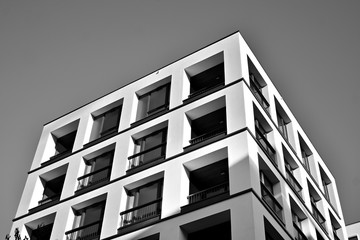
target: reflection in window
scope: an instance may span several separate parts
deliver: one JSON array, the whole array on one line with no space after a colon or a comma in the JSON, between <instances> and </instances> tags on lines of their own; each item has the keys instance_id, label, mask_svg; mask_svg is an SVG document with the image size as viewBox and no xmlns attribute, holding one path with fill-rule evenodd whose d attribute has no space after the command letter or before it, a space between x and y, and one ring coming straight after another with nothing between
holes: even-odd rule
<instances>
[{"instance_id":1,"label":"reflection in window","mask_svg":"<svg viewBox=\"0 0 360 240\"><path fill-rule=\"evenodd\" d=\"M170 84L166 84L155 89L139 97L139 102L138 119L141 119L167 109L168 109L169 105Z\"/></svg>"},{"instance_id":2,"label":"reflection in window","mask_svg":"<svg viewBox=\"0 0 360 240\"><path fill-rule=\"evenodd\" d=\"M96 116L93 117L94 120L92 133L91 140L95 140L96 139L112 133L117 132L120 119L121 110L121 106L118 106L100 115Z\"/></svg>"}]
</instances>

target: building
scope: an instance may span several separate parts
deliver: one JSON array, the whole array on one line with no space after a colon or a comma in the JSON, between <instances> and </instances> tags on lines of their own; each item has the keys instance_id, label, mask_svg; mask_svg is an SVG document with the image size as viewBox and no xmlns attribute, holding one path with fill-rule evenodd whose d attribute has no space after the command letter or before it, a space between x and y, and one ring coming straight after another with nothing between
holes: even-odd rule
<instances>
[{"instance_id":1,"label":"building","mask_svg":"<svg viewBox=\"0 0 360 240\"><path fill-rule=\"evenodd\" d=\"M347 239L346 229L334 178L240 34L236 32L123 87L44 125L42 133L15 218L11 232L18 227L22 235L26 235L33 239L82 239L137 239L146 240L189 239L278 240Z\"/></svg>"},{"instance_id":2,"label":"building","mask_svg":"<svg viewBox=\"0 0 360 240\"><path fill-rule=\"evenodd\" d=\"M347 233L349 238L347 239L352 240L360 240L360 222L356 222L351 224L350 224L346 226Z\"/></svg>"}]
</instances>

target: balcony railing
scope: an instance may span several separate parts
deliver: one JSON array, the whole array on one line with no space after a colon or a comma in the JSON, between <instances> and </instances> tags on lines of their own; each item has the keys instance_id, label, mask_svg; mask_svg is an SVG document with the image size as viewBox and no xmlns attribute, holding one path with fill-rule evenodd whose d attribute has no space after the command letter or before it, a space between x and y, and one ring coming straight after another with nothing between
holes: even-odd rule
<instances>
[{"instance_id":1,"label":"balcony railing","mask_svg":"<svg viewBox=\"0 0 360 240\"><path fill-rule=\"evenodd\" d=\"M256 139L259 141L260 145L263 149L269 156L271 161L277 166L276 159L276 153L275 149L274 149L266 138L263 134L258 127L255 126L256 134Z\"/></svg>"},{"instance_id":2,"label":"balcony railing","mask_svg":"<svg viewBox=\"0 0 360 240\"><path fill-rule=\"evenodd\" d=\"M294 231L294 234L295 240L308 240L304 233L302 231L300 227L295 223L293 223L295 233Z\"/></svg>"},{"instance_id":3,"label":"balcony railing","mask_svg":"<svg viewBox=\"0 0 360 240\"><path fill-rule=\"evenodd\" d=\"M266 187L262 182L261 185L261 190L262 198L265 202L273 211L279 219L283 222L283 218L282 213L283 209L282 207L275 198L272 194Z\"/></svg>"},{"instance_id":4,"label":"balcony railing","mask_svg":"<svg viewBox=\"0 0 360 240\"><path fill-rule=\"evenodd\" d=\"M293 189L298 195L299 196L301 197L301 194L302 188L298 181L296 179L288 168L286 166L286 178L291 188L293 188Z\"/></svg>"},{"instance_id":5,"label":"balcony railing","mask_svg":"<svg viewBox=\"0 0 360 240\"><path fill-rule=\"evenodd\" d=\"M191 98L199 95L211 90L224 85L224 83L222 82L220 83L215 83L214 85L206 86L198 90L197 90L189 95L189 98Z\"/></svg>"},{"instance_id":6,"label":"balcony railing","mask_svg":"<svg viewBox=\"0 0 360 240\"><path fill-rule=\"evenodd\" d=\"M69 231L65 232L66 238L66 240L96 240L100 239L100 235L102 219L93 223L82 226Z\"/></svg>"},{"instance_id":7,"label":"balcony railing","mask_svg":"<svg viewBox=\"0 0 360 240\"><path fill-rule=\"evenodd\" d=\"M227 125L223 124L213 130L206 133L200 135L194 138L193 138L189 141L191 145L199 143L217 136L225 133L226 135L226 126Z\"/></svg>"},{"instance_id":8,"label":"balcony railing","mask_svg":"<svg viewBox=\"0 0 360 240\"><path fill-rule=\"evenodd\" d=\"M269 104L266 99L263 95L261 90L257 87L255 83L254 84L250 84L250 88L253 93L254 93L255 97L266 112L268 112L269 108ZM249 80L254 82L255 77L252 74L251 76L251 80Z\"/></svg>"},{"instance_id":9,"label":"balcony railing","mask_svg":"<svg viewBox=\"0 0 360 240\"><path fill-rule=\"evenodd\" d=\"M111 165L106 167L102 168L84 175L78 178L77 180L79 181L78 190L97 184L104 182L109 181Z\"/></svg>"},{"instance_id":10,"label":"balcony railing","mask_svg":"<svg viewBox=\"0 0 360 240\"><path fill-rule=\"evenodd\" d=\"M187 197L189 204L195 203L209 198L223 194L229 192L229 184L227 181L226 183L220 184L210 188L200 191L190 195Z\"/></svg>"},{"instance_id":11,"label":"balcony railing","mask_svg":"<svg viewBox=\"0 0 360 240\"><path fill-rule=\"evenodd\" d=\"M128 156L129 164L129 169L135 168L148 162L151 162L160 159L165 158L165 150L167 142L164 142L162 143L150 148L135 154L129 157ZM157 151L160 149L161 154L160 152L159 156L158 156L146 161L145 163L144 158L145 157L147 156L145 155L155 151Z\"/></svg>"},{"instance_id":12,"label":"balcony railing","mask_svg":"<svg viewBox=\"0 0 360 240\"><path fill-rule=\"evenodd\" d=\"M59 193L51 196L49 196L43 195L42 201L41 199L38 203L39 205L43 205L50 202L56 201L60 199L60 195L62 194Z\"/></svg>"},{"instance_id":13,"label":"balcony railing","mask_svg":"<svg viewBox=\"0 0 360 240\"><path fill-rule=\"evenodd\" d=\"M312 214L315 219L325 232L327 233L326 226L325 218L323 217L320 211L319 211L314 203L311 203L312 207Z\"/></svg>"},{"instance_id":14,"label":"balcony railing","mask_svg":"<svg viewBox=\"0 0 360 240\"><path fill-rule=\"evenodd\" d=\"M120 213L121 219L121 227L122 227L140 222L141 222L154 218L159 218L161 214L161 208L162 198L160 198L145 204L127 210Z\"/></svg>"}]
</instances>

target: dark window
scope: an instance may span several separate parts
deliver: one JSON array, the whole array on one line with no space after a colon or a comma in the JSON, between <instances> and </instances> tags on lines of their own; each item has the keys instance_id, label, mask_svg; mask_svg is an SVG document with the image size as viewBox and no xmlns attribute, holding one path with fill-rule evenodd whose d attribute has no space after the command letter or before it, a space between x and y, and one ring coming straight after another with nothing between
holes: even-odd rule
<instances>
[{"instance_id":1,"label":"dark window","mask_svg":"<svg viewBox=\"0 0 360 240\"><path fill-rule=\"evenodd\" d=\"M114 151L110 151L100 155L90 160L86 160L86 164L85 173L83 176L78 178L79 182L79 186L78 189L86 188L86 187L101 183L108 181L109 181L111 172L111 168L113 159Z\"/></svg>"},{"instance_id":2,"label":"dark window","mask_svg":"<svg viewBox=\"0 0 360 240\"><path fill-rule=\"evenodd\" d=\"M275 150L271 145L267 138L268 138L267 135L273 130L266 124L266 121L262 119L260 120L256 118L255 119L255 126L256 138L260 144L260 147L264 150L266 154L268 154L270 160L276 165L277 165L276 158L276 154Z\"/></svg>"},{"instance_id":3,"label":"dark window","mask_svg":"<svg viewBox=\"0 0 360 240\"><path fill-rule=\"evenodd\" d=\"M190 194L188 197L189 204L197 202L211 198L217 196L228 193L229 189L228 168L228 164L227 160L223 160L216 162L201 168L194 170L190 172Z\"/></svg>"},{"instance_id":4,"label":"dark window","mask_svg":"<svg viewBox=\"0 0 360 240\"><path fill-rule=\"evenodd\" d=\"M209 90L218 86L224 85L224 65L225 64L221 63L217 65L202 72L190 77L190 97L203 93Z\"/></svg>"},{"instance_id":5,"label":"dark window","mask_svg":"<svg viewBox=\"0 0 360 240\"><path fill-rule=\"evenodd\" d=\"M274 195L274 187L275 183L262 171L260 171L261 191L262 198L267 205L269 206L280 220L283 221L282 210L283 212L282 207L280 203L277 200Z\"/></svg>"},{"instance_id":6,"label":"dark window","mask_svg":"<svg viewBox=\"0 0 360 240\"><path fill-rule=\"evenodd\" d=\"M73 131L61 137L57 137L53 136L55 143L55 156L58 155L67 153L72 151L73 146L75 139L77 131Z\"/></svg>"},{"instance_id":7,"label":"dark window","mask_svg":"<svg viewBox=\"0 0 360 240\"><path fill-rule=\"evenodd\" d=\"M357 236L353 236L348 238L350 240L358 240L358 237Z\"/></svg>"},{"instance_id":8,"label":"dark window","mask_svg":"<svg viewBox=\"0 0 360 240\"><path fill-rule=\"evenodd\" d=\"M158 234L154 234L150 236L148 236L137 240L159 240L160 238L160 233L156 233Z\"/></svg>"},{"instance_id":9,"label":"dark window","mask_svg":"<svg viewBox=\"0 0 360 240\"><path fill-rule=\"evenodd\" d=\"M45 179L41 179L42 183L44 187L43 195L42 200L39 201L39 205L54 201L58 201L60 198L65 178L65 175L63 175L47 181Z\"/></svg>"},{"instance_id":10,"label":"dark window","mask_svg":"<svg viewBox=\"0 0 360 240\"><path fill-rule=\"evenodd\" d=\"M152 115L161 111L164 110L168 109L169 105L170 85L171 84L166 84L151 91L139 97L139 110L138 119L141 119L148 116Z\"/></svg>"},{"instance_id":11,"label":"dark window","mask_svg":"<svg viewBox=\"0 0 360 240\"><path fill-rule=\"evenodd\" d=\"M161 214L162 192L163 181L162 179L142 186L135 189L129 190L127 191L128 197L127 206L127 210L121 213L120 213L122 221L122 226L123 226L151 219L159 219Z\"/></svg>"},{"instance_id":12,"label":"dark window","mask_svg":"<svg viewBox=\"0 0 360 240\"><path fill-rule=\"evenodd\" d=\"M51 224L43 225L43 224L38 226L36 229L31 230L30 236L30 240L50 240L52 230L53 226L52 222Z\"/></svg>"},{"instance_id":13,"label":"dark window","mask_svg":"<svg viewBox=\"0 0 360 240\"><path fill-rule=\"evenodd\" d=\"M94 118L93 129L91 140L93 140L104 136L112 133L117 132L120 119L121 110L121 106L118 106L98 116L92 117Z\"/></svg>"},{"instance_id":14,"label":"dark window","mask_svg":"<svg viewBox=\"0 0 360 240\"><path fill-rule=\"evenodd\" d=\"M301 136L299 134L300 147L302 159L302 163L305 169L310 173L310 170L309 159L312 154L312 153L307 145Z\"/></svg>"},{"instance_id":15,"label":"dark window","mask_svg":"<svg viewBox=\"0 0 360 240\"><path fill-rule=\"evenodd\" d=\"M167 128L165 128L158 131L156 131L148 135L138 139L134 141L135 143L135 154L129 157L130 163L130 169L156 160L165 158L166 150Z\"/></svg>"},{"instance_id":16,"label":"dark window","mask_svg":"<svg viewBox=\"0 0 360 240\"><path fill-rule=\"evenodd\" d=\"M188 234L187 240L196 240L201 239L212 240L216 240L220 239L225 240L230 240L232 239L231 234L231 225L230 221L222 223L194 232Z\"/></svg>"}]
</instances>

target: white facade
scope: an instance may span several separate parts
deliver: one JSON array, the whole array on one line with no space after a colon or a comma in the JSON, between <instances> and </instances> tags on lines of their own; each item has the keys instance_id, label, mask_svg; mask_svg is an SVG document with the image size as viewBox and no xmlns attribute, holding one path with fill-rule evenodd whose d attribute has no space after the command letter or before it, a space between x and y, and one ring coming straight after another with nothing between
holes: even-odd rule
<instances>
[{"instance_id":1,"label":"white facade","mask_svg":"<svg viewBox=\"0 0 360 240\"><path fill-rule=\"evenodd\" d=\"M334 178L238 31L237 32L158 70L45 125L40 139L11 231L18 227L22 235L30 236L34 239L41 239L40 235L47 239L143 239L197 239L201 236L217 238L220 231L223 239L257 240L272 239L347 239L346 229Z\"/></svg>"},{"instance_id":2,"label":"white facade","mask_svg":"<svg viewBox=\"0 0 360 240\"><path fill-rule=\"evenodd\" d=\"M355 222L357 223L353 223L346 226L347 234L348 234L349 240L359 240L360 238L360 222Z\"/></svg>"}]
</instances>

